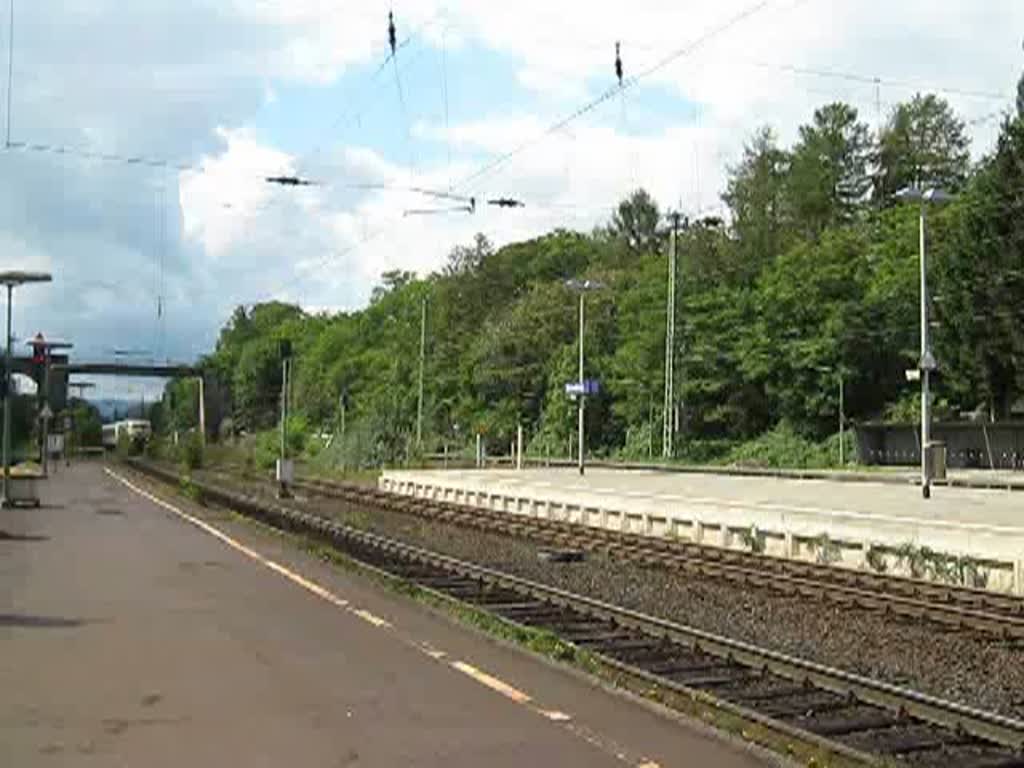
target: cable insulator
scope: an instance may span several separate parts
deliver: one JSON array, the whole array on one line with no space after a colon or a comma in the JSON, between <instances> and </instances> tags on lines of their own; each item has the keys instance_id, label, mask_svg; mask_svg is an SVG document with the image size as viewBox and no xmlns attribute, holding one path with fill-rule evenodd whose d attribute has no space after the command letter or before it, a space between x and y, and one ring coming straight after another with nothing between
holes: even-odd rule
<instances>
[{"instance_id":1,"label":"cable insulator","mask_svg":"<svg viewBox=\"0 0 1024 768\"><path fill-rule=\"evenodd\" d=\"M615 71L619 86L622 87L623 83L623 66L620 53L620 43L617 41L615 45L616 56L615 57Z\"/></svg>"},{"instance_id":2,"label":"cable insulator","mask_svg":"<svg viewBox=\"0 0 1024 768\"><path fill-rule=\"evenodd\" d=\"M505 197L488 200L489 205L505 208L517 208L524 207L524 203L519 200Z\"/></svg>"},{"instance_id":3,"label":"cable insulator","mask_svg":"<svg viewBox=\"0 0 1024 768\"><path fill-rule=\"evenodd\" d=\"M391 52L391 56L395 58L396 52L397 42L396 29L394 21L393 12L389 11L388 36L389 44Z\"/></svg>"}]
</instances>

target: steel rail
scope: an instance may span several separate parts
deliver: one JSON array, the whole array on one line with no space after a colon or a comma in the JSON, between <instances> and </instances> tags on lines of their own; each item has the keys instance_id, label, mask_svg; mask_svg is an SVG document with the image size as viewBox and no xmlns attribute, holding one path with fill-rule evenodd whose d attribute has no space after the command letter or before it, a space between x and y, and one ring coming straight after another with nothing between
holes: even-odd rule
<instances>
[{"instance_id":1,"label":"steel rail","mask_svg":"<svg viewBox=\"0 0 1024 768\"><path fill-rule=\"evenodd\" d=\"M610 556L616 556L704 573L710 572L769 587L777 592L785 585L800 593L847 599L866 609L900 608L906 616L929 618L946 626L963 626L1005 637L1024 638L1024 600L1009 595L979 594L979 590L950 585L941 585L895 576L870 575L826 565L799 563L769 556L737 552L709 546L601 529L543 518L497 513L492 510L346 486L328 481L303 479L295 487L326 495L336 495L344 499L411 508L405 511L426 516L420 511L432 510L439 514L524 528L542 535L559 530L580 545L602 544ZM991 606L988 610L970 605L978 602Z\"/></svg>"},{"instance_id":2,"label":"steel rail","mask_svg":"<svg viewBox=\"0 0 1024 768\"><path fill-rule=\"evenodd\" d=\"M505 589L547 605L557 606L578 615L610 622L610 626L635 629L653 641L671 641L697 652L719 657L722 666L737 665L762 674L771 674L805 687L804 696L814 692L808 686L849 699L841 708L861 704L888 712L888 716L861 714L861 720L835 726L835 732L883 730L909 719L940 727L946 735L936 740L939 745L963 743L964 735L1007 750L994 758L991 754L965 765L992 766L1024 766L1024 721L961 704L796 657L546 585L343 524L318 515L193 481L208 500L252 515L284 529L323 537L333 544L393 558L406 565L418 563L496 588ZM817 743L827 743L846 756L859 756L858 750L810 731L804 731L782 720L731 704L761 722L775 722L785 732L798 731ZM635 666L632 670L661 684L693 694L701 691ZM160 468L133 462L132 467L166 482L178 483L178 475ZM630 668L611 657L610 663Z\"/></svg>"}]
</instances>

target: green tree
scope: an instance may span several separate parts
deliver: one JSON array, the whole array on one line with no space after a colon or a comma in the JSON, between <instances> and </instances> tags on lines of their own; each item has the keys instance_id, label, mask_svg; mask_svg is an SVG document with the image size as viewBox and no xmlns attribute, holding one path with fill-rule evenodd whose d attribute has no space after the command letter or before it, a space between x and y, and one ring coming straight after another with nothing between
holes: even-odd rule
<instances>
[{"instance_id":1,"label":"green tree","mask_svg":"<svg viewBox=\"0 0 1024 768\"><path fill-rule=\"evenodd\" d=\"M614 236L620 238L632 253L647 253L656 250L658 246L658 226L660 214L657 204L646 190L641 188L634 191L624 200L620 202L612 216L609 231Z\"/></svg>"},{"instance_id":2,"label":"green tree","mask_svg":"<svg viewBox=\"0 0 1024 768\"><path fill-rule=\"evenodd\" d=\"M949 189L959 189L966 180L969 169L969 142L963 121L958 118L947 101L933 94L924 95L918 94L909 102L897 105L880 137L878 178L876 186L876 196L887 201L894 192L904 187L934 185Z\"/></svg>"},{"instance_id":3,"label":"green tree","mask_svg":"<svg viewBox=\"0 0 1024 768\"><path fill-rule=\"evenodd\" d=\"M1024 118L1024 75L1018 80L1016 104L1018 118Z\"/></svg>"},{"instance_id":4,"label":"green tree","mask_svg":"<svg viewBox=\"0 0 1024 768\"><path fill-rule=\"evenodd\" d=\"M776 136L770 127L762 127L744 147L743 156L737 165L730 167L723 199L730 209L733 232L737 242L741 260L755 269L778 255L781 249L786 218L784 209L786 180L790 161L788 154L778 147Z\"/></svg>"},{"instance_id":5,"label":"green tree","mask_svg":"<svg viewBox=\"0 0 1024 768\"><path fill-rule=\"evenodd\" d=\"M844 103L831 103L815 111L812 123L799 127L799 139L793 150L787 187L790 209L798 227L808 236L817 237L826 227L852 222L862 207L871 185L870 164L872 145L868 126L859 120L857 109Z\"/></svg>"},{"instance_id":6,"label":"green tree","mask_svg":"<svg viewBox=\"0 0 1024 768\"><path fill-rule=\"evenodd\" d=\"M943 343L942 352L950 362L952 383L967 409L982 403L993 418L1007 418L1024 385L1024 306L1019 298L1024 294L1024 118L1017 117L1004 120L994 154L985 160L958 204L944 219L954 218L944 242L941 229L930 239L942 249L936 261L943 319L938 340Z\"/></svg>"}]
</instances>

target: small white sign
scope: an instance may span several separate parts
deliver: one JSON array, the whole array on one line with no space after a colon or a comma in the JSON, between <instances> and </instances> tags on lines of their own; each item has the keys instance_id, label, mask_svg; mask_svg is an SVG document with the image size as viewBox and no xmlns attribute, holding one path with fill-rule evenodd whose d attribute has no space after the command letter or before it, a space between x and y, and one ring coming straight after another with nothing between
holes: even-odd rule
<instances>
[{"instance_id":1,"label":"small white sign","mask_svg":"<svg viewBox=\"0 0 1024 768\"><path fill-rule=\"evenodd\" d=\"M921 377L921 371L917 369L908 369L904 371L907 382L919 381Z\"/></svg>"},{"instance_id":2,"label":"small white sign","mask_svg":"<svg viewBox=\"0 0 1024 768\"><path fill-rule=\"evenodd\" d=\"M39 415L41 419L46 420L52 419L54 414L47 402L41 410Z\"/></svg>"}]
</instances>

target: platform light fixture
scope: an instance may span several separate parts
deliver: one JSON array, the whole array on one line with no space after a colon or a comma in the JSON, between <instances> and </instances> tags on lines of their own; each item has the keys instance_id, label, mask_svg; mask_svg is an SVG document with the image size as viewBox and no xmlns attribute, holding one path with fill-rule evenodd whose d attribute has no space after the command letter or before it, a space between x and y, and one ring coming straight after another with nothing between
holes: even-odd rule
<instances>
[{"instance_id":1,"label":"platform light fixture","mask_svg":"<svg viewBox=\"0 0 1024 768\"><path fill-rule=\"evenodd\" d=\"M952 194L939 188L923 189L917 186L908 186L896 192L893 197L901 202L918 204L920 208L919 219L920 295L920 358L918 367L921 372L921 484L923 498L930 499L931 469L929 464L931 415L930 392L930 373L937 369L937 364L931 348L929 330L927 280L927 211L932 206L940 206L952 202L955 198Z\"/></svg>"},{"instance_id":2,"label":"platform light fixture","mask_svg":"<svg viewBox=\"0 0 1024 768\"><path fill-rule=\"evenodd\" d=\"M586 279L571 279L565 281L566 287L579 294L579 356L578 383L582 387L584 383L584 313L585 297L586 293L604 289L605 285L599 281ZM578 409L578 469L581 476L585 473L584 463L585 459L584 436L585 394L581 393L577 395Z\"/></svg>"}]
</instances>

